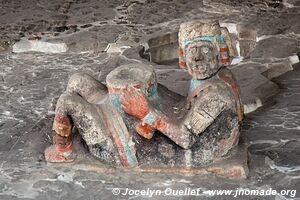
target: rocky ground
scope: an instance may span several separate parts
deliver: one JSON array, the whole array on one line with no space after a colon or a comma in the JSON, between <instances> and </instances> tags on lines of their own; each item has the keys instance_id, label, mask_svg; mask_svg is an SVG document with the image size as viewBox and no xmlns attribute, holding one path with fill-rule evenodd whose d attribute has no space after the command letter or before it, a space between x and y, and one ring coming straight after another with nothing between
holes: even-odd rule
<instances>
[{"instance_id":1,"label":"rocky ground","mask_svg":"<svg viewBox=\"0 0 300 200\"><path fill-rule=\"evenodd\" d=\"M127 189L153 189L160 190L171 189L199 188L202 196L156 196L152 199L232 199L232 196L209 195L206 191L216 189L234 189L238 188L267 190L271 188L278 190L298 190L296 195L248 196L238 196L237 199L300 199L300 138L299 134L300 120L299 85L300 73L299 64L294 64L295 55L299 54L300 30L300 2L296 0L234 0L230 1L220 0L204 0L186 1L158 0L100 1L92 0L38 1L0 0L0 7L0 101L0 199L98 199L146 199L150 196L126 195L113 195L113 188L120 188L123 193ZM239 55L244 57L243 61L231 67L242 88L243 98L247 111L258 110L247 115L242 132L243 138L247 141L249 153L249 178L245 180L233 180L209 176L187 176L176 174L159 174L111 171L101 172L83 168L70 168L66 165L46 165L42 151L50 144L51 128L56 100L65 89L69 76L78 71L84 71L104 82L106 74L119 65L135 62L144 62L154 66L158 74L158 80L172 90L183 93L187 81L182 72L172 65L157 65L140 57L143 46L151 48L150 38L158 38L166 34L177 32L180 23L192 19L217 20L236 29L241 50ZM40 52L27 51L35 50Z\"/></svg>"}]
</instances>

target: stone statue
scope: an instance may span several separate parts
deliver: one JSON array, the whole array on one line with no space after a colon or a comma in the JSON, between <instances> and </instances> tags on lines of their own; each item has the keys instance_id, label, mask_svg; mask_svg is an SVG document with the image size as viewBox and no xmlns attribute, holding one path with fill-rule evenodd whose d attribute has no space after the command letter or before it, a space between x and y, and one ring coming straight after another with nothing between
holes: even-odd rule
<instances>
[{"instance_id":1,"label":"stone statue","mask_svg":"<svg viewBox=\"0 0 300 200\"><path fill-rule=\"evenodd\" d=\"M55 134L53 138L53 145L47 148L45 152L45 157L48 162L72 162L76 156L72 143L72 126L76 127L89 148L89 152L105 163L117 166L131 167L135 166L158 167L196 167L208 164L222 157L239 142L239 125L243 117L243 111L240 99L240 92L232 73L225 67L229 65L233 52L229 35L227 28L221 28L218 22L208 23L203 23L198 20L181 24L179 34L179 57L180 67L188 70L191 78L188 96L184 97L169 90L165 87L157 83L155 72L151 66L138 63L120 66L108 74L105 86L87 74L75 74L70 79L65 93L61 95L57 103L56 112L53 127Z\"/></svg>"}]
</instances>

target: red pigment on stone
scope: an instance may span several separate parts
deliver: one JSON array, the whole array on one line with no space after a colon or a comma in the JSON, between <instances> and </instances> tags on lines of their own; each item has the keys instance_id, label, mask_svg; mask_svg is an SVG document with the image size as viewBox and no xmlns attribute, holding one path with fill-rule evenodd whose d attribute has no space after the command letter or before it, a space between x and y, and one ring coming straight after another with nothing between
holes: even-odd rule
<instances>
[{"instance_id":1,"label":"red pigment on stone","mask_svg":"<svg viewBox=\"0 0 300 200\"><path fill-rule=\"evenodd\" d=\"M221 57L220 62L225 65L229 64L229 58L222 58Z\"/></svg>"},{"instance_id":2,"label":"red pigment on stone","mask_svg":"<svg viewBox=\"0 0 300 200\"><path fill-rule=\"evenodd\" d=\"M147 124L138 123L136 126L136 130L138 134L147 139L151 139L155 131L155 129Z\"/></svg>"},{"instance_id":3,"label":"red pigment on stone","mask_svg":"<svg viewBox=\"0 0 300 200\"><path fill-rule=\"evenodd\" d=\"M67 126L71 125L70 119L66 116L61 115L57 114L56 114L54 119L57 123Z\"/></svg>"},{"instance_id":4,"label":"red pigment on stone","mask_svg":"<svg viewBox=\"0 0 300 200\"><path fill-rule=\"evenodd\" d=\"M228 171L227 175L228 177L237 178L241 177L242 175L241 169L232 169Z\"/></svg>"},{"instance_id":5,"label":"red pigment on stone","mask_svg":"<svg viewBox=\"0 0 300 200\"><path fill-rule=\"evenodd\" d=\"M228 52L228 48L227 47L225 48L220 48L220 51L221 53Z\"/></svg>"},{"instance_id":6,"label":"red pigment on stone","mask_svg":"<svg viewBox=\"0 0 300 200\"><path fill-rule=\"evenodd\" d=\"M183 52L182 48L178 48L178 53L180 57L183 57L184 56L184 52Z\"/></svg>"},{"instance_id":7,"label":"red pigment on stone","mask_svg":"<svg viewBox=\"0 0 300 200\"><path fill-rule=\"evenodd\" d=\"M180 64L181 69L182 68L186 68L186 62L185 61L181 61Z\"/></svg>"}]
</instances>

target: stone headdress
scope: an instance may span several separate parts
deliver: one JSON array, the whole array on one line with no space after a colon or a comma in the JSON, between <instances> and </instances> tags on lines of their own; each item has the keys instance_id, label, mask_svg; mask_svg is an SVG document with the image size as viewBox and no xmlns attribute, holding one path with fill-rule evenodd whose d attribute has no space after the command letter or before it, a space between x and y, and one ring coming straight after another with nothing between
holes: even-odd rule
<instances>
[{"instance_id":1,"label":"stone headdress","mask_svg":"<svg viewBox=\"0 0 300 200\"><path fill-rule=\"evenodd\" d=\"M221 65L226 66L230 64L230 58L234 56L234 52L231 41L228 29L225 27L220 27L219 21L215 21L210 23L205 23L198 20L194 20L196 21L191 21L183 23L180 26L178 38L179 42L179 64L181 68L186 68L185 55L185 51L188 45L195 42L200 41L207 41L212 43L217 49L219 53L219 61Z\"/></svg>"}]
</instances>

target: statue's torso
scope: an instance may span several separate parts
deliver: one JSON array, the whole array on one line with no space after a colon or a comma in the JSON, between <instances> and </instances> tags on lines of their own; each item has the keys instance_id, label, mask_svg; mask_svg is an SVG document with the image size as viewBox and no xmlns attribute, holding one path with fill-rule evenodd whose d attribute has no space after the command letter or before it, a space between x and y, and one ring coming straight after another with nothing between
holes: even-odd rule
<instances>
[{"instance_id":1,"label":"statue's torso","mask_svg":"<svg viewBox=\"0 0 300 200\"><path fill-rule=\"evenodd\" d=\"M195 166L201 166L209 163L227 153L231 148L237 144L239 133L239 126L236 107L237 103L235 98L235 94L229 83L220 79L218 74L215 78L201 83L194 83L194 88L190 91L188 99L170 91L162 86L158 86L158 96L151 100L151 105L158 109L167 116L171 118L174 123L180 124L189 119L189 114L195 110L203 110L213 116L213 107L219 107L218 100L225 102L224 107L220 113L214 117L213 123L205 129L202 133L197 135L195 144L188 150L184 149L177 145L171 140L160 132L156 132L152 139L147 139L139 135L135 130L135 125L138 121L132 117L124 113L114 112L110 117L115 118L118 114L118 120L112 123L116 128L107 127L107 131L111 138L115 141L116 151L122 163L127 163L128 167L137 164L144 166L160 166L162 167L171 165L180 167ZM128 131L124 132L124 124ZM109 104L113 110L113 104ZM106 116L106 120L109 120L109 116ZM215 97L216 101L211 100ZM191 103L190 107L186 104ZM119 126L123 128L119 130Z\"/></svg>"},{"instance_id":2,"label":"statue's torso","mask_svg":"<svg viewBox=\"0 0 300 200\"><path fill-rule=\"evenodd\" d=\"M162 102L162 104L157 103L156 105L169 117L173 118L173 123L183 123L193 109L202 109L214 116L212 108L220 106L218 100L222 100L224 103L221 113L214 117L213 123L209 126L200 134L196 137L196 141L190 149L186 150L180 147L167 137L159 132L155 132L154 137L149 140L142 137L135 132L132 120L127 120L126 125L130 128L129 132L132 134L135 145L137 159L140 164L147 166L167 166L172 165L180 167L189 166L201 166L209 163L216 159L217 159L226 154L231 148L237 144L239 135L239 125L237 113L237 106L240 102L236 101L235 95L240 95L235 93L231 87L231 85L219 77L225 75L229 76L231 83L235 85L235 80L230 78L232 72L226 70L226 71L216 75L216 77L210 80L203 82L194 88L194 93L190 92L190 96L186 98L178 96L172 99L172 92L164 90L159 91L157 102ZM192 98L194 101L189 109L187 105ZM216 101L211 100L214 96L217 100ZM169 109L164 109L165 106Z\"/></svg>"}]
</instances>

